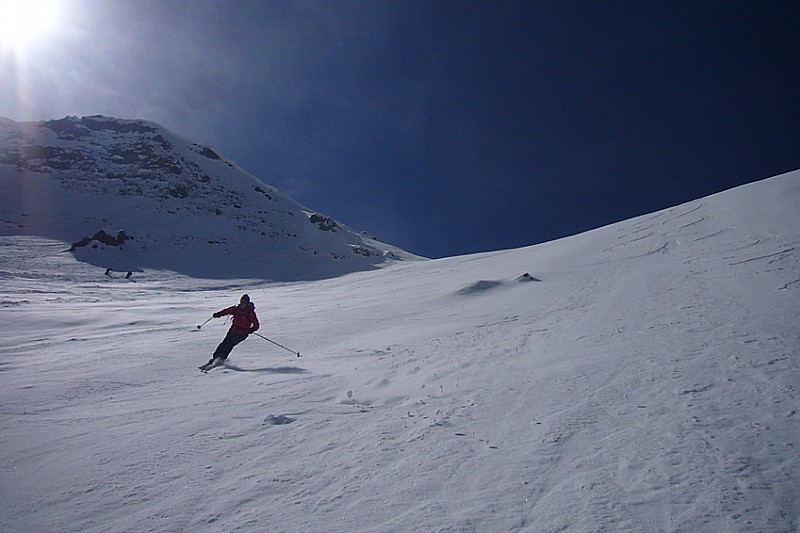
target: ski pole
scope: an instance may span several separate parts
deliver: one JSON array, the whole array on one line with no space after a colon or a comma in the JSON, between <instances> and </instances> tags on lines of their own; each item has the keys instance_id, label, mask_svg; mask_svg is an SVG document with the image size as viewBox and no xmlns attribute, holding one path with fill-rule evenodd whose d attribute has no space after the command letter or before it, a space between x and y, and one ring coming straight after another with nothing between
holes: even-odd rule
<instances>
[{"instance_id":1,"label":"ski pole","mask_svg":"<svg viewBox=\"0 0 800 533\"><path fill-rule=\"evenodd\" d=\"M209 321L213 319L213 315L212 317L206 320L206 321L199 325L197 327L198 330L202 328L202 326L209 322Z\"/></svg>"},{"instance_id":2,"label":"ski pole","mask_svg":"<svg viewBox=\"0 0 800 533\"><path fill-rule=\"evenodd\" d=\"M254 336L255 335L280 347L294 354L299 358L301 355L300 353L292 350L264 336L254 332Z\"/></svg>"}]
</instances>

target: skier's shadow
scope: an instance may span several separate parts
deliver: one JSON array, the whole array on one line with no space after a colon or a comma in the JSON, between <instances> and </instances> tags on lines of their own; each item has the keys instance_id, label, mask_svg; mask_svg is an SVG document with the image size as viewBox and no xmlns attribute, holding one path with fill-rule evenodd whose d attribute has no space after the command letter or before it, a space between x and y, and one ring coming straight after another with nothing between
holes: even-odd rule
<instances>
[{"instance_id":1,"label":"skier's shadow","mask_svg":"<svg viewBox=\"0 0 800 533\"><path fill-rule=\"evenodd\" d=\"M306 369L298 367L270 367L250 369L243 368L227 362L224 367L232 371L241 372L259 373L282 374L301 374L309 372Z\"/></svg>"}]
</instances>

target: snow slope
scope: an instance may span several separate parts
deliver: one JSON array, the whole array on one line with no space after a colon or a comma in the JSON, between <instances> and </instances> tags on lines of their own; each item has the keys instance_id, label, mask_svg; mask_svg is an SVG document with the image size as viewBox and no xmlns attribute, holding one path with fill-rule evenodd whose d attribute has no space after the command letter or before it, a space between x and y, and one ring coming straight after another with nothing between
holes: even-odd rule
<instances>
[{"instance_id":1,"label":"snow slope","mask_svg":"<svg viewBox=\"0 0 800 533\"><path fill-rule=\"evenodd\" d=\"M307 208L248 173L210 147L186 140L151 122L96 116L36 122L18 122L0 118L0 235L37 235L73 243L91 239L102 231L115 238L122 230L127 239L120 242L92 240L74 251L77 258L104 270L109 267L118 271L171 270L198 277L225 278L235 276L285 281L317 279L377 268L398 259L421 259Z\"/></svg>"},{"instance_id":2,"label":"snow slope","mask_svg":"<svg viewBox=\"0 0 800 533\"><path fill-rule=\"evenodd\" d=\"M99 275L96 269L63 253L63 243L22 236L2 237L0 251L0 531L530 531L742 531L799 531L800 523L799 355L800 337L800 172L794 172L566 239L527 248L423 262L396 263L383 269L310 282L282 283L199 279L147 270L133 283ZM222 320L195 327L246 290L253 297L266 336L304 354L300 359L254 336L234 350L228 366L204 375L197 370L227 330Z\"/></svg>"}]
</instances>

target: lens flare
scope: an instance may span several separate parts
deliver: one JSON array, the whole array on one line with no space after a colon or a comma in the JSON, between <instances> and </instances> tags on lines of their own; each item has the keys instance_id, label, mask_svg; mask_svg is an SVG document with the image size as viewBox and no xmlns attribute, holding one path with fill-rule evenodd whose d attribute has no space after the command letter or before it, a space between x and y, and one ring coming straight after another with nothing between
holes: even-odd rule
<instances>
[{"instance_id":1,"label":"lens flare","mask_svg":"<svg viewBox=\"0 0 800 533\"><path fill-rule=\"evenodd\" d=\"M19 51L35 41L54 27L58 14L58 2L54 0L0 0L0 48Z\"/></svg>"}]
</instances>

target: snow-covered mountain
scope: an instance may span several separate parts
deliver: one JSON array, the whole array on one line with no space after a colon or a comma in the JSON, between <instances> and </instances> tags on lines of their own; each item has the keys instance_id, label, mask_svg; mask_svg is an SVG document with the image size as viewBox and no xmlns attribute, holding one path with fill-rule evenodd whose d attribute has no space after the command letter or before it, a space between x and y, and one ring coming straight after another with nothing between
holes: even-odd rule
<instances>
[{"instance_id":1,"label":"snow-covered mountain","mask_svg":"<svg viewBox=\"0 0 800 533\"><path fill-rule=\"evenodd\" d=\"M178 137L155 123L96 116L26 123L0 119L0 235L40 235L74 244L75 257L98 267L119 270L166 269L200 277L248 277L277 280L315 279L378 267L394 260L416 257L303 206L248 173L210 147Z\"/></svg>"},{"instance_id":2,"label":"snow-covered mountain","mask_svg":"<svg viewBox=\"0 0 800 533\"><path fill-rule=\"evenodd\" d=\"M436 260L395 262L381 269L295 284L197 279L174 273L143 274L136 284L102 274L64 251L64 242L26 236L0 238L0 531L61 532L196 531L463 532L797 532L800 525L800 174L794 172L561 240L527 248ZM301 359L255 336L235 348L228 364L205 375L198 371L228 328L221 319L196 327L246 290L256 304L263 335L303 354Z\"/></svg>"}]
</instances>

